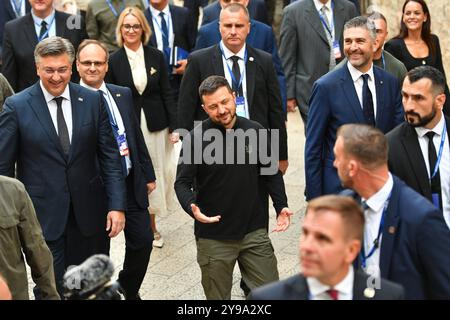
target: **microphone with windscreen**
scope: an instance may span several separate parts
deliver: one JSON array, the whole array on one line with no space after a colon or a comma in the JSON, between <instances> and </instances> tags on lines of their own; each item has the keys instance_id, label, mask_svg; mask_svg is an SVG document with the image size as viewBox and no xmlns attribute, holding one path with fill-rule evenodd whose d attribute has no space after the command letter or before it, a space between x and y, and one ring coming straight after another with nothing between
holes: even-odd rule
<instances>
[{"instance_id":1,"label":"microphone with windscreen","mask_svg":"<svg viewBox=\"0 0 450 320\"><path fill-rule=\"evenodd\" d=\"M69 300L120 300L120 295L118 292L120 289L120 285L116 282L111 281L114 271L113 264L108 256L102 254L98 254L90 257L81 264L68 269L63 278L64 297Z\"/></svg>"}]
</instances>

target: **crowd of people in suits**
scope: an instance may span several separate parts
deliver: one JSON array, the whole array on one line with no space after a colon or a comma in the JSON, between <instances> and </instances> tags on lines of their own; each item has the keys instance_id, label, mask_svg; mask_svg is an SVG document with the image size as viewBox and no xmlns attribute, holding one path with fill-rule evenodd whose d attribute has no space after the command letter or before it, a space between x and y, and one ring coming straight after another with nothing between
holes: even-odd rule
<instances>
[{"instance_id":1,"label":"crowd of people in suits","mask_svg":"<svg viewBox=\"0 0 450 320\"><path fill-rule=\"evenodd\" d=\"M162 248L165 242L157 225L157 217L177 208L178 203L195 221L194 230L204 292L207 299L230 299L233 270L237 262L242 276L241 287L248 299L360 300L365 299L450 299L450 171L449 94L438 36L431 33L431 15L425 0L405 0L399 34L387 41L387 20L380 11L360 16L359 1L337 0L304 0L287 2L282 15L279 46L270 23L273 19L263 0L185 0L183 8L162 0L117 0L63 1L58 4L68 13L55 10L55 0L5 0L0 3L0 235L0 245L11 249L0 251L0 294L13 299L29 299L24 253L35 283L34 296L38 299L64 299L63 276L70 265L78 265L94 254L110 254L110 239L125 232L125 258L118 279L121 294L128 300L138 299L153 247ZM283 177L289 166L286 122L288 112L298 112L304 124L306 140L304 157L306 210L300 242L301 273L279 282L277 261L269 235L269 195L276 213L276 233L288 229L293 212L289 209ZM211 131L225 143L231 132L242 132L247 137L256 132L257 142L271 137L266 143L218 144L221 156L257 153L256 163L210 163L200 156L212 148ZM266 146L276 160L276 172L262 173L267 166L259 151ZM178 165L177 144L183 140Z\"/></svg>"}]
</instances>

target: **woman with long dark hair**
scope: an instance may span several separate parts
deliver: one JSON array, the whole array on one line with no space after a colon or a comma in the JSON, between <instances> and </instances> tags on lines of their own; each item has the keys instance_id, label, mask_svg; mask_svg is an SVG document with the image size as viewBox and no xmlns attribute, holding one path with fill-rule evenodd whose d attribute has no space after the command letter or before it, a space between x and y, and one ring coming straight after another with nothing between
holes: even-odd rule
<instances>
[{"instance_id":1,"label":"woman with long dark hair","mask_svg":"<svg viewBox=\"0 0 450 320\"><path fill-rule=\"evenodd\" d=\"M418 66L425 65L429 65L435 67L445 75L439 39L436 35L431 33L431 16L427 5L424 0L406 0L402 9L402 16L400 30L399 34L385 44L384 49L393 54L398 59L403 62L408 71ZM444 108L444 113L450 116L450 99L448 87L446 85L446 93L447 99Z\"/></svg>"}]
</instances>

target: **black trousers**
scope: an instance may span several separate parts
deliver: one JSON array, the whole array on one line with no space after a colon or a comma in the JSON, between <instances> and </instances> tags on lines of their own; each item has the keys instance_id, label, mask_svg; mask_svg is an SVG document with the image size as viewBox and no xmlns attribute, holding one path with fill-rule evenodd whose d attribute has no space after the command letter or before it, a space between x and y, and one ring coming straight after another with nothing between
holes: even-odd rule
<instances>
[{"instance_id":1,"label":"black trousers","mask_svg":"<svg viewBox=\"0 0 450 320\"><path fill-rule=\"evenodd\" d=\"M52 241L46 241L49 248L52 253L53 259L53 264L57 290L62 299L63 297L63 277L68 267L74 265L79 265L85 261L86 259L95 254L102 254L109 255L110 243L107 231L88 237L82 234L79 228L71 205L68 220L64 234L56 240ZM40 299L41 296L39 291L35 287L34 292L36 299ZM105 219L105 228L106 226L106 217Z\"/></svg>"},{"instance_id":2,"label":"black trousers","mask_svg":"<svg viewBox=\"0 0 450 320\"><path fill-rule=\"evenodd\" d=\"M119 274L119 282L125 295L126 299L137 299L140 287L145 276L149 262L152 249L153 236L150 225L150 216L147 208L141 208L136 202L134 195L133 173L131 171L126 180L127 188L127 201L126 220L124 232L126 241L125 258L122 271Z\"/></svg>"}]
</instances>

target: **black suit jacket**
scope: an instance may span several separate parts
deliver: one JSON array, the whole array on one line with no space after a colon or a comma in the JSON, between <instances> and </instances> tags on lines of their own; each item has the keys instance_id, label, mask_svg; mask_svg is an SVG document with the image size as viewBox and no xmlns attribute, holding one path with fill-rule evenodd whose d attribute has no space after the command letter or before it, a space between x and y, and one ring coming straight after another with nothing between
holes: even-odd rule
<instances>
[{"instance_id":1,"label":"black suit jacket","mask_svg":"<svg viewBox=\"0 0 450 320\"><path fill-rule=\"evenodd\" d=\"M270 25L268 21L267 10L264 0L249 0L247 8L249 12L250 18L259 21L268 25ZM216 0L204 8L203 13L202 25L204 25L215 20L219 19L221 8L219 1Z\"/></svg>"},{"instance_id":2,"label":"black suit jacket","mask_svg":"<svg viewBox=\"0 0 450 320\"><path fill-rule=\"evenodd\" d=\"M126 210L126 190L116 141L114 139L104 101L100 94L73 83L69 84L72 112L73 129L69 155L64 154L40 85L36 84L7 99L4 110L0 115L0 175L14 176L14 167L17 163L17 177L25 186L32 200L46 241L58 240L64 232L71 210L83 235L87 237L104 232L108 210Z\"/></svg>"},{"instance_id":3,"label":"black suit jacket","mask_svg":"<svg viewBox=\"0 0 450 320\"><path fill-rule=\"evenodd\" d=\"M9 21L16 19L16 14L11 4L10 0L2 0L4 1L0 1L0 55L1 53L1 48L3 41L3 37L5 24ZM25 12L28 13L30 12L31 8L29 1L25 1Z\"/></svg>"},{"instance_id":4,"label":"black suit jacket","mask_svg":"<svg viewBox=\"0 0 450 320\"><path fill-rule=\"evenodd\" d=\"M271 129L278 129L280 136L279 149L280 147L280 159L283 160L287 159L287 136L283 113L279 86L271 55L261 50L252 48L247 44L248 59L246 67L247 98L249 106L249 114L251 120L259 122L264 128ZM212 75L217 75L224 76L224 69L222 59L222 55L218 44L210 47L193 52L188 59L188 64L181 84L178 105L178 127L184 129L191 130L194 125L194 120L203 120L208 117L201 106L202 103L198 94L198 88L203 80Z\"/></svg>"},{"instance_id":5,"label":"black suit jacket","mask_svg":"<svg viewBox=\"0 0 450 320\"><path fill-rule=\"evenodd\" d=\"M144 46L144 55L147 78L147 85L142 95L139 94L134 84L130 65L124 47L114 53L109 60L109 69L106 78L106 82L130 88L133 94L134 108L138 120L140 120L141 107L143 108L147 123L148 130L152 132L162 130L168 127L171 131L176 129L176 108L174 103L173 94L169 84L167 69L163 54L158 50L149 46Z\"/></svg>"},{"instance_id":6,"label":"black suit jacket","mask_svg":"<svg viewBox=\"0 0 450 320\"><path fill-rule=\"evenodd\" d=\"M405 182L409 186L422 195L431 201L432 201L431 188L426 167L426 163L421 151L416 130L409 124L405 122L395 128L386 135L389 143L389 155L388 162L390 171ZM450 128L450 117L445 117L446 124L447 128ZM450 133L447 129L447 138L450 139Z\"/></svg>"},{"instance_id":7,"label":"black suit jacket","mask_svg":"<svg viewBox=\"0 0 450 320\"><path fill-rule=\"evenodd\" d=\"M133 182L133 195L137 203L142 209L146 209L149 205L148 201L147 184L156 180L154 170L150 156L148 152L142 132L140 128L138 120L134 111L132 94L130 89L111 84L105 84L111 94L119 110L125 129L127 142L130 154L130 158L132 165L132 171L131 171Z\"/></svg>"},{"instance_id":8,"label":"black suit jacket","mask_svg":"<svg viewBox=\"0 0 450 320\"><path fill-rule=\"evenodd\" d=\"M6 23L4 34L3 49L3 61L2 72L16 92L20 91L34 84L38 79L34 58L34 50L38 42L33 19L31 13L22 17ZM83 18L76 18L63 12L55 11L55 18L56 35L68 39L74 46L76 51L82 40L86 38L85 26ZM72 81L78 82L79 78L74 65L72 76ZM69 28L73 21L80 23L79 27Z\"/></svg>"},{"instance_id":9,"label":"black suit jacket","mask_svg":"<svg viewBox=\"0 0 450 320\"><path fill-rule=\"evenodd\" d=\"M283 280L278 281L252 290L248 298L250 300L310 300L310 295L308 285L305 277L301 273ZM380 289L375 289L375 294L372 298L365 296L364 292L367 287L367 281L369 276L359 269L355 274L353 288L353 300L404 300L404 291L403 287L395 283L382 279L381 280Z\"/></svg>"}]
</instances>

